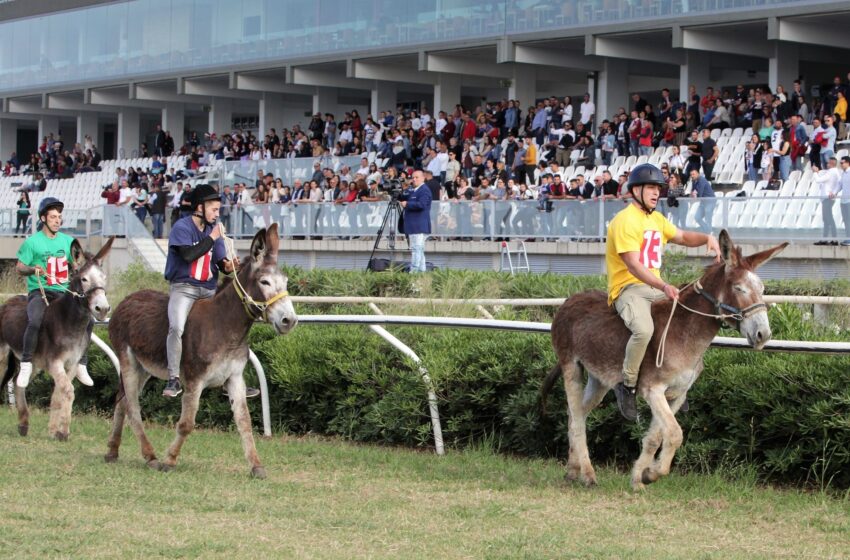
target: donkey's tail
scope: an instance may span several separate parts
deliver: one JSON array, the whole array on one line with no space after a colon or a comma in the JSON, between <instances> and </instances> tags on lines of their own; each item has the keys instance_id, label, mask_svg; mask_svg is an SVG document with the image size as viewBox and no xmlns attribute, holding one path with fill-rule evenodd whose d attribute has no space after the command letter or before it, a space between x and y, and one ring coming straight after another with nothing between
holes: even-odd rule
<instances>
[{"instance_id":1,"label":"donkey's tail","mask_svg":"<svg viewBox=\"0 0 850 560\"><path fill-rule=\"evenodd\" d=\"M541 403L541 411L544 416L546 413L546 406L548 394L552 389L559 377L563 376L560 364L556 364L551 370L543 382L540 395Z\"/></svg>"},{"instance_id":2,"label":"donkey's tail","mask_svg":"<svg viewBox=\"0 0 850 560\"><path fill-rule=\"evenodd\" d=\"M9 349L7 357L7 365L5 373L4 371L2 382L0 382L0 388L5 387L8 382L12 380L17 369L18 361L13 352Z\"/></svg>"}]
</instances>

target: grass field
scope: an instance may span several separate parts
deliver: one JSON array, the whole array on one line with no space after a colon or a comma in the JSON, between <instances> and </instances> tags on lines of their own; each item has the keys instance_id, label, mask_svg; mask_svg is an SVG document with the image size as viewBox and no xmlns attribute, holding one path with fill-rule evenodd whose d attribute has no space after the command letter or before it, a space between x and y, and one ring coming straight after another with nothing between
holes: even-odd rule
<instances>
[{"instance_id":1,"label":"grass field","mask_svg":"<svg viewBox=\"0 0 850 560\"><path fill-rule=\"evenodd\" d=\"M34 411L29 438L19 438L12 410L0 408L0 556L7 558L707 558L850 558L850 498L761 487L744 477L731 481L718 476L672 475L640 494L631 493L625 473L599 469L600 486L591 490L564 484L562 467L554 461L510 459L484 449L449 452L443 459L427 452L356 445L329 439L278 437L257 444L270 476L266 481L250 480L236 433L197 431L190 437L176 471L165 475L145 468L132 433L126 430L122 457L116 465L102 462L109 421L95 416L76 416L70 443L60 443L47 439L45 412ZM172 437L172 429L151 425L148 432L160 454Z\"/></svg>"}]
</instances>

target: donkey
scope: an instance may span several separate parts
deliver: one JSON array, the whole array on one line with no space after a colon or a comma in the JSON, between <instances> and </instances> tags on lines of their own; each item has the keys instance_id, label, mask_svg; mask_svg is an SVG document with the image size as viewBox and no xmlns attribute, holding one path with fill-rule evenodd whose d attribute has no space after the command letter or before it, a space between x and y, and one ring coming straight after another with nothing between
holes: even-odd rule
<instances>
[{"instance_id":1,"label":"donkey","mask_svg":"<svg viewBox=\"0 0 850 560\"><path fill-rule=\"evenodd\" d=\"M248 260L242 266L235 280L224 282L213 298L196 302L188 318L184 332L181 366L181 383L184 387L181 415L176 427L177 434L161 464L144 430L141 418L139 396L147 380L153 376L164 380L168 379L165 334L168 330L168 296L160 291L144 290L131 294L118 305L110 320L109 335L119 359L122 381L114 413L113 424L105 460L113 463L118 457L125 416L140 443L142 455L149 467L167 472L174 467L183 444L193 429L202 391L208 387L219 387L226 383L234 419L253 478L265 478L266 474L255 448L243 374L249 351L247 338L253 322L261 317L272 324L279 334L286 334L296 326L297 318L287 291L288 279L278 266L279 237L276 223L269 228L260 230L253 239Z\"/></svg>"},{"instance_id":2,"label":"donkey","mask_svg":"<svg viewBox=\"0 0 850 560\"><path fill-rule=\"evenodd\" d=\"M114 238L110 238L94 256L84 251L77 240L72 241L71 250L73 265L68 290L51 301L45 311L33 360L34 370L45 369L54 380L54 389L51 400L48 434L58 440L65 441L69 438L74 391L72 380L76 375L79 361L89 347L91 335L88 327L91 319L104 320L110 310L106 294L106 275L102 267L103 260L110 251ZM16 377L23 346L23 336L27 326L27 296L16 296L7 301L0 309L0 370L5 372L1 387ZM18 415L18 431L21 436L27 436L29 428L29 411L24 388L15 385L15 396Z\"/></svg>"},{"instance_id":3,"label":"donkey","mask_svg":"<svg viewBox=\"0 0 850 560\"><path fill-rule=\"evenodd\" d=\"M652 306L655 330L641 367L637 389L640 396L648 403L652 413L652 420L643 441L642 451L632 470L631 483L634 490L639 490L669 473L673 457L683 440L683 433L674 416L686 400L687 393L702 371L704 354L723 323L737 329L754 349L761 349L771 337L766 306L763 302L763 284L754 271L786 247L788 243L743 258L724 229L719 238L722 262L708 267L700 280L683 289L667 335L666 354L662 367L656 367L656 354L673 302L668 300L656 301ZM630 333L622 320L608 304L605 291L588 291L571 296L559 309L552 324L552 342L558 360L541 387L543 402L559 376L563 375L569 411L569 454L566 477L569 481L579 479L587 486L596 484L596 476L589 457L586 438L586 418L612 388L622 380L622 363ZM587 372L587 382L582 388L582 369ZM685 307L706 315L690 313Z\"/></svg>"}]
</instances>

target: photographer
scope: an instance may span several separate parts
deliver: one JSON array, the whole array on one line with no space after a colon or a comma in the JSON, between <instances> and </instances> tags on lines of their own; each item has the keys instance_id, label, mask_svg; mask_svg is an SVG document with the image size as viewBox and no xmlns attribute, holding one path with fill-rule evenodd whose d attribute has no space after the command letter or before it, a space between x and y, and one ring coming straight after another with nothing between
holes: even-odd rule
<instances>
[{"instance_id":1,"label":"photographer","mask_svg":"<svg viewBox=\"0 0 850 560\"><path fill-rule=\"evenodd\" d=\"M432 200L431 192L425 184L424 172L416 169L413 173L413 188L407 191L407 199L399 202L404 209L404 232L408 237L412 255L411 260L410 273L426 272L426 265L424 249L426 238L431 232L431 223L430 212Z\"/></svg>"}]
</instances>

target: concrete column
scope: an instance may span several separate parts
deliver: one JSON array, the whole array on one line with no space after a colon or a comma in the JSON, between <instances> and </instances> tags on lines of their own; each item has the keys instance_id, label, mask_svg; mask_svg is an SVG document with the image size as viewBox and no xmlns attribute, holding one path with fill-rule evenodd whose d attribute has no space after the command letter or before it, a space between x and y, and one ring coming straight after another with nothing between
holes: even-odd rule
<instances>
[{"instance_id":1,"label":"concrete column","mask_svg":"<svg viewBox=\"0 0 850 560\"><path fill-rule=\"evenodd\" d=\"M629 100L628 83L628 60L619 58L605 58L603 64L603 70L598 73L596 87L596 99L592 99L596 107L595 125L597 125L606 119L610 118L619 106L627 106ZM591 97L593 97L593 91L590 91Z\"/></svg>"},{"instance_id":2,"label":"concrete column","mask_svg":"<svg viewBox=\"0 0 850 560\"><path fill-rule=\"evenodd\" d=\"M4 162L8 160L12 153L17 151L17 121L13 119L0 119L0 162Z\"/></svg>"},{"instance_id":3,"label":"concrete column","mask_svg":"<svg viewBox=\"0 0 850 560\"><path fill-rule=\"evenodd\" d=\"M59 119L57 116L47 115L40 115L38 122L38 130L37 147L48 134L52 132L55 138L59 133Z\"/></svg>"},{"instance_id":4,"label":"concrete column","mask_svg":"<svg viewBox=\"0 0 850 560\"><path fill-rule=\"evenodd\" d=\"M437 84L434 87L434 106L431 113L435 115L442 111L451 114L456 105L460 104L461 94L461 75L442 73L438 76Z\"/></svg>"},{"instance_id":5,"label":"concrete column","mask_svg":"<svg viewBox=\"0 0 850 560\"><path fill-rule=\"evenodd\" d=\"M508 99L519 100L519 105L524 114L528 107L536 105L536 70L534 66L517 64L514 67L513 77L508 92Z\"/></svg>"},{"instance_id":6,"label":"concrete column","mask_svg":"<svg viewBox=\"0 0 850 560\"><path fill-rule=\"evenodd\" d=\"M687 97L690 85L695 85L697 94L702 98L705 93L706 89L710 84L710 53L704 51L688 50L685 53L685 63L680 65L679 94L679 101L689 102Z\"/></svg>"},{"instance_id":7,"label":"concrete column","mask_svg":"<svg viewBox=\"0 0 850 560\"><path fill-rule=\"evenodd\" d=\"M173 139L176 152L184 144L185 138L185 108L183 104L179 103L165 103L161 112L161 124L162 130L170 132Z\"/></svg>"},{"instance_id":8,"label":"concrete column","mask_svg":"<svg viewBox=\"0 0 850 560\"><path fill-rule=\"evenodd\" d=\"M337 92L335 88L320 86L316 86L316 90L312 98L312 110L313 114L320 113L331 113L338 117L336 114L337 110Z\"/></svg>"},{"instance_id":9,"label":"concrete column","mask_svg":"<svg viewBox=\"0 0 850 560\"><path fill-rule=\"evenodd\" d=\"M97 113L85 112L81 112L77 115L76 122L76 142L84 146L84 139L86 135L90 136L94 144L97 145L98 131L98 117Z\"/></svg>"},{"instance_id":10,"label":"concrete column","mask_svg":"<svg viewBox=\"0 0 850 560\"><path fill-rule=\"evenodd\" d=\"M397 84L393 82L377 80L371 90L371 95L370 112L376 121L381 111L392 111L394 114L397 104Z\"/></svg>"},{"instance_id":11,"label":"concrete column","mask_svg":"<svg viewBox=\"0 0 850 560\"><path fill-rule=\"evenodd\" d=\"M232 126L232 100L228 98L221 98L217 97L213 99L208 117L208 128L210 133L215 133L219 136L231 132Z\"/></svg>"},{"instance_id":12,"label":"concrete column","mask_svg":"<svg viewBox=\"0 0 850 560\"><path fill-rule=\"evenodd\" d=\"M140 128L140 117L139 110L135 108L123 108L118 114L117 137L117 156L119 159L137 157L141 141Z\"/></svg>"},{"instance_id":13,"label":"concrete column","mask_svg":"<svg viewBox=\"0 0 850 560\"><path fill-rule=\"evenodd\" d=\"M290 127L290 121L284 121L284 112L285 104L283 95L269 92L264 92L262 98L259 102L259 130L258 137L263 138L268 132L270 128L275 128L278 134L284 126Z\"/></svg>"},{"instance_id":14,"label":"concrete column","mask_svg":"<svg viewBox=\"0 0 850 560\"><path fill-rule=\"evenodd\" d=\"M778 41L774 41L772 55L769 60L768 84L772 92L776 92L777 85L782 85L786 91L793 91L793 81L799 77L799 48L798 44Z\"/></svg>"}]
</instances>

